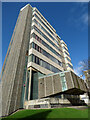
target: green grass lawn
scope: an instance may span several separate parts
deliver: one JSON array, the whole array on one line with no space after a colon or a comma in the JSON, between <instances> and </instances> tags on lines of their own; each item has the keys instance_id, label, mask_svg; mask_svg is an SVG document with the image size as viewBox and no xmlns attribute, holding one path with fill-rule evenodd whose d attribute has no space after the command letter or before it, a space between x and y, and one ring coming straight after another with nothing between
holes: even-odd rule
<instances>
[{"instance_id":1,"label":"green grass lawn","mask_svg":"<svg viewBox=\"0 0 90 120\"><path fill-rule=\"evenodd\" d=\"M29 119L36 118L39 118L37 120L40 118L44 118L41 120L47 120L49 118L88 118L88 109L80 110L72 108L58 108L54 109L44 109L30 110L23 110L16 112L16 113L9 116L8 116L6 120L13 120L13 118L16 120L20 119L21 117L21 120L27 119L25 120ZM3 120L5 120L4 117Z\"/></svg>"}]
</instances>

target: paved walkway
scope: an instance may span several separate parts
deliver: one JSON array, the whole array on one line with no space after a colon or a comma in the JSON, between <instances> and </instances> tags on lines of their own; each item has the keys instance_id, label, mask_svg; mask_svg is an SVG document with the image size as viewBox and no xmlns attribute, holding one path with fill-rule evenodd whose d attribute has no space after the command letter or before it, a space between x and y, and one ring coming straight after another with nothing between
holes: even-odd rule
<instances>
[{"instance_id":1,"label":"paved walkway","mask_svg":"<svg viewBox=\"0 0 90 120\"><path fill-rule=\"evenodd\" d=\"M70 108L81 109L88 109L88 106L70 106L66 108Z\"/></svg>"}]
</instances>

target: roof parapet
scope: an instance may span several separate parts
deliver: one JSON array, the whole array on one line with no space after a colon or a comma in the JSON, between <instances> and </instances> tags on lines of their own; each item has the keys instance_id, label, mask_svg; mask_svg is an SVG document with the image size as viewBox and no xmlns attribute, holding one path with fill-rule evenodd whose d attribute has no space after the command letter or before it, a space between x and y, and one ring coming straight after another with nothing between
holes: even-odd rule
<instances>
[{"instance_id":1,"label":"roof parapet","mask_svg":"<svg viewBox=\"0 0 90 120\"><path fill-rule=\"evenodd\" d=\"M27 7L28 6L33 7L29 4L26 5L19 10L21 11Z\"/></svg>"}]
</instances>

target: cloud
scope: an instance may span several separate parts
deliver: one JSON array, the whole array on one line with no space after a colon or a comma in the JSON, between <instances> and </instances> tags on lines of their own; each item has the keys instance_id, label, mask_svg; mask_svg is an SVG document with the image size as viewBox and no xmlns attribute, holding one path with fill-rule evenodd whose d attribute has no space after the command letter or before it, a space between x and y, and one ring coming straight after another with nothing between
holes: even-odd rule
<instances>
[{"instance_id":1,"label":"cloud","mask_svg":"<svg viewBox=\"0 0 90 120\"><path fill-rule=\"evenodd\" d=\"M88 13L84 13L81 17L81 21L86 25L88 25Z\"/></svg>"},{"instance_id":2,"label":"cloud","mask_svg":"<svg viewBox=\"0 0 90 120\"><path fill-rule=\"evenodd\" d=\"M82 76L85 74L82 72L88 68L88 61L86 60L82 60L84 61L80 61L74 69L75 74L79 76L81 76L81 74L83 79L86 77Z\"/></svg>"},{"instance_id":3,"label":"cloud","mask_svg":"<svg viewBox=\"0 0 90 120\"><path fill-rule=\"evenodd\" d=\"M82 68L82 70L87 70L88 68L88 60L82 60L84 61L80 61L79 64Z\"/></svg>"},{"instance_id":4,"label":"cloud","mask_svg":"<svg viewBox=\"0 0 90 120\"><path fill-rule=\"evenodd\" d=\"M81 3L76 2L78 3L73 4L72 8L70 10L70 14L71 12L72 16L68 18L68 21L74 24L74 25L77 29L80 28L82 30L86 30L84 29L88 28L88 3L80 2ZM90 20L90 17L89 18Z\"/></svg>"},{"instance_id":5,"label":"cloud","mask_svg":"<svg viewBox=\"0 0 90 120\"><path fill-rule=\"evenodd\" d=\"M75 66L74 71L78 76L82 75L82 73L84 62L82 61L80 61L76 67Z\"/></svg>"},{"instance_id":6,"label":"cloud","mask_svg":"<svg viewBox=\"0 0 90 120\"><path fill-rule=\"evenodd\" d=\"M81 75L82 67L80 66L78 66L74 68L74 71L76 75L80 76Z\"/></svg>"}]
</instances>

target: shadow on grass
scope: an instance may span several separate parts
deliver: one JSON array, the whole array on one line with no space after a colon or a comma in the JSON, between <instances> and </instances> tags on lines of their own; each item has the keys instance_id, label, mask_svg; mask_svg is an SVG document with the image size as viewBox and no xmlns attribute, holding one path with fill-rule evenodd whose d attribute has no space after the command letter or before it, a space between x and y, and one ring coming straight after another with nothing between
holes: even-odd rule
<instances>
[{"instance_id":1,"label":"shadow on grass","mask_svg":"<svg viewBox=\"0 0 90 120\"><path fill-rule=\"evenodd\" d=\"M4 118L1 120L46 120L46 118L51 111L52 110L47 110L49 111L46 111L34 114L23 118Z\"/></svg>"},{"instance_id":2,"label":"shadow on grass","mask_svg":"<svg viewBox=\"0 0 90 120\"><path fill-rule=\"evenodd\" d=\"M23 120L45 120L48 115L51 111L52 110L47 110L49 111L42 112L35 114L34 114L30 116L25 117Z\"/></svg>"}]
</instances>

